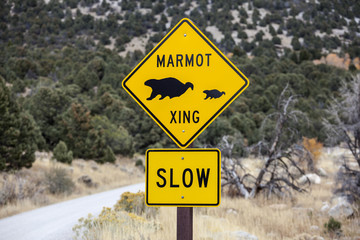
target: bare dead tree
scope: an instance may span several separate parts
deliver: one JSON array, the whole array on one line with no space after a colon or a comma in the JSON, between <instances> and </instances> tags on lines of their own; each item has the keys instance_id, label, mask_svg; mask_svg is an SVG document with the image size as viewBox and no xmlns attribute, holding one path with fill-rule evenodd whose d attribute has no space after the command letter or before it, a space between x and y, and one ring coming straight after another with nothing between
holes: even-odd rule
<instances>
[{"instance_id":1,"label":"bare dead tree","mask_svg":"<svg viewBox=\"0 0 360 240\"><path fill-rule=\"evenodd\" d=\"M256 177L243 168L240 161L227 157L222 164L223 174L224 186L229 185L236 189L240 195L246 198L254 198L260 192L265 192L269 198L273 194L283 197L290 194L292 189L299 192L304 192L305 188L302 187L297 180L298 178L291 169L295 168L300 175L304 175L305 173L294 159L304 157L305 155L301 146L296 147L295 143L299 140L299 135L293 125L299 121L299 118L307 119L304 113L293 108L296 98L290 91L288 84L280 95L275 111L264 119L261 129L264 132L262 141L249 148L249 151L260 153L264 158L264 164L260 171ZM224 143L222 146L226 151L231 153L230 149L234 146L231 144L226 137L222 139Z\"/></svg>"},{"instance_id":2,"label":"bare dead tree","mask_svg":"<svg viewBox=\"0 0 360 240\"><path fill-rule=\"evenodd\" d=\"M221 143L219 147L222 153L222 178L223 180L222 187L228 186L232 192L236 192L238 196L239 195L248 198L249 194L250 188L244 184L245 178L252 177L248 174L246 174L246 170L243 166L240 158L233 158L232 152L235 144L239 144L243 145L240 138L234 138L230 136L224 136Z\"/></svg>"},{"instance_id":3,"label":"bare dead tree","mask_svg":"<svg viewBox=\"0 0 360 240\"><path fill-rule=\"evenodd\" d=\"M339 93L340 98L336 99L333 99L327 111L329 118L323 119L323 123L327 130L328 140L332 143L337 143L342 142L346 144L358 166L349 166L345 157L343 160L343 164L338 173L338 184L341 185L337 187L336 192L344 194L351 200L360 200L360 73L349 82L343 81Z\"/></svg>"},{"instance_id":4,"label":"bare dead tree","mask_svg":"<svg viewBox=\"0 0 360 240\"><path fill-rule=\"evenodd\" d=\"M288 189L293 189L300 192L306 191L299 184L293 174L289 171L289 167L292 166L298 169L301 174L305 172L299 168L297 164L293 159L293 156L296 155L300 148L296 149L293 145L297 142L299 136L297 130L291 125L294 123L299 123L299 118L308 119L303 112L294 109L293 107L297 100L296 96L293 95L288 85L286 85L279 97L275 112L267 116L263 121L262 128L263 129L269 120L273 119L275 122L275 126L271 134L270 141L267 141L264 133L264 139L257 145L261 148L265 149L265 162L256 179L256 181L250 193L250 197L255 197L260 191L265 189L268 191L268 195L275 191L281 195L285 192L289 193Z\"/></svg>"}]
</instances>

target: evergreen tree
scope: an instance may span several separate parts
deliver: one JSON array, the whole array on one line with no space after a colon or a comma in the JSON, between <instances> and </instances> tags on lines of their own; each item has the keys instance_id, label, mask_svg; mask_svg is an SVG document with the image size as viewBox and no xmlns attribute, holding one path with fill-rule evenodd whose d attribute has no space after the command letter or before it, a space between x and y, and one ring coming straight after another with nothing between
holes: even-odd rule
<instances>
[{"instance_id":1,"label":"evergreen tree","mask_svg":"<svg viewBox=\"0 0 360 240\"><path fill-rule=\"evenodd\" d=\"M7 171L20 169L23 167L30 167L35 160L36 140L35 128L29 115L21 112L19 107L15 100L11 97L9 89L6 87L4 79L0 77L0 154L0 171Z\"/></svg>"},{"instance_id":2,"label":"evergreen tree","mask_svg":"<svg viewBox=\"0 0 360 240\"><path fill-rule=\"evenodd\" d=\"M123 126L117 126L116 124L112 124L106 116L103 117L99 116L94 116L91 121L94 127L100 131L102 131L104 136L106 145L110 147L114 153L123 155L124 156L130 156L134 153L133 142L133 138ZM111 109L111 112L119 111L116 109Z\"/></svg>"},{"instance_id":3,"label":"evergreen tree","mask_svg":"<svg viewBox=\"0 0 360 240\"><path fill-rule=\"evenodd\" d=\"M73 155L72 151L68 151L68 149L66 145L63 141L60 141L56 146L54 149L53 154L55 159L60 162L71 164L71 163L73 159Z\"/></svg>"},{"instance_id":4,"label":"evergreen tree","mask_svg":"<svg viewBox=\"0 0 360 240\"><path fill-rule=\"evenodd\" d=\"M293 37L291 41L291 44L293 48L293 50L298 51L299 49L300 51L301 45L298 38L297 37Z\"/></svg>"},{"instance_id":5,"label":"evergreen tree","mask_svg":"<svg viewBox=\"0 0 360 240\"><path fill-rule=\"evenodd\" d=\"M102 163L108 162L113 163L116 161L116 158L112 150L108 145L105 151L105 154L103 158L101 158L101 161L98 161Z\"/></svg>"},{"instance_id":6,"label":"evergreen tree","mask_svg":"<svg viewBox=\"0 0 360 240\"><path fill-rule=\"evenodd\" d=\"M260 43L263 39L263 36L266 34L261 30L255 34L255 38L257 42L258 40Z\"/></svg>"},{"instance_id":7,"label":"evergreen tree","mask_svg":"<svg viewBox=\"0 0 360 240\"><path fill-rule=\"evenodd\" d=\"M272 42L275 44L276 44L280 45L281 43L281 39L279 37L275 36L272 38Z\"/></svg>"},{"instance_id":8,"label":"evergreen tree","mask_svg":"<svg viewBox=\"0 0 360 240\"><path fill-rule=\"evenodd\" d=\"M82 105L77 103L73 103L69 109L65 114L62 121L64 129L64 139L70 150L72 150L74 157L81 158L89 159L93 158L98 159L102 158L104 156L105 140L102 131L95 129L91 122L92 118L89 111Z\"/></svg>"},{"instance_id":9,"label":"evergreen tree","mask_svg":"<svg viewBox=\"0 0 360 240\"><path fill-rule=\"evenodd\" d=\"M58 142L61 138L61 114L66 110L69 105L70 100L69 99L62 90L58 89L47 88L40 88L36 94L32 98L29 103L30 112L34 117L35 120L40 128L42 135L46 142L48 149L53 149Z\"/></svg>"},{"instance_id":10,"label":"evergreen tree","mask_svg":"<svg viewBox=\"0 0 360 240\"><path fill-rule=\"evenodd\" d=\"M98 84L99 80L98 75L93 71L92 70L90 71L86 68L84 68L80 70L75 77L74 83L75 82L83 91L87 91L89 90Z\"/></svg>"},{"instance_id":11,"label":"evergreen tree","mask_svg":"<svg viewBox=\"0 0 360 240\"><path fill-rule=\"evenodd\" d=\"M276 31L272 25L270 23L269 28L269 32L273 37L277 35Z\"/></svg>"}]
</instances>

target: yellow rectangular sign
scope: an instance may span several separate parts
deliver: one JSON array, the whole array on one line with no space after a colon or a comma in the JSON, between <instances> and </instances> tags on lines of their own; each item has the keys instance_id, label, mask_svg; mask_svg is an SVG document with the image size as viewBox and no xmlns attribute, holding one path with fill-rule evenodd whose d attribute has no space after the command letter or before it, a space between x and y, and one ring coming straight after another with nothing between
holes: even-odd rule
<instances>
[{"instance_id":1,"label":"yellow rectangular sign","mask_svg":"<svg viewBox=\"0 0 360 240\"><path fill-rule=\"evenodd\" d=\"M221 197L221 188L220 184L221 174L221 151L217 149L148 149L146 153L146 205L152 206L219 206Z\"/></svg>"}]
</instances>

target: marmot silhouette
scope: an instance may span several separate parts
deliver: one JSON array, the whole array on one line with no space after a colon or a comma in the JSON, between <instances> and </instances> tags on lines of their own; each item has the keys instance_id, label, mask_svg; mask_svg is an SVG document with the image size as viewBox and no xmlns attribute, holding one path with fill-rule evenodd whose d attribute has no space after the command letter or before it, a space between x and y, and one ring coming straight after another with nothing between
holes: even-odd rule
<instances>
[{"instance_id":1,"label":"marmot silhouette","mask_svg":"<svg viewBox=\"0 0 360 240\"><path fill-rule=\"evenodd\" d=\"M168 77L170 78L158 79L152 79L145 81L145 85L150 87L152 88L152 92L150 96L147 100L151 100L155 98L157 95L161 95L160 100L164 99L165 97L169 96L170 99L174 97L178 97L185 93L189 87L193 90L194 87L192 83L188 82L184 84L177 79L176 78Z\"/></svg>"},{"instance_id":2,"label":"marmot silhouette","mask_svg":"<svg viewBox=\"0 0 360 240\"><path fill-rule=\"evenodd\" d=\"M209 98L211 99L215 98L219 98L223 95L225 95L225 92L221 92L218 90L214 89L212 90L206 90L202 91L206 94L206 96L205 100Z\"/></svg>"}]
</instances>

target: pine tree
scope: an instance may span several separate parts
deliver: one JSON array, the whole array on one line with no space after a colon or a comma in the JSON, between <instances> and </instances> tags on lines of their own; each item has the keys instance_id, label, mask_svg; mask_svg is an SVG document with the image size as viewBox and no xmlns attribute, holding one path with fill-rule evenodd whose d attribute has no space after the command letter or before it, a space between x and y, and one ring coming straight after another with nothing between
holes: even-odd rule
<instances>
[{"instance_id":1,"label":"pine tree","mask_svg":"<svg viewBox=\"0 0 360 240\"><path fill-rule=\"evenodd\" d=\"M56 146L54 149L53 154L55 159L60 162L71 164L71 163L73 159L73 155L72 151L68 151L67 145L62 141L60 141Z\"/></svg>"},{"instance_id":2,"label":"pine tree","mask_svg":"<svg viewBox=\"0 0 360 240\"><path fill-rule=\"evenodd\" d=\"M7 171L20 169L23 167L30 167L35 160L36 138L35 128L30 115L26 113L21 112L19 107L15 100L11 97L9 89L6 87L4 79L0 77L0 150L0 171Z\"/></svg>"}]
</instances>

